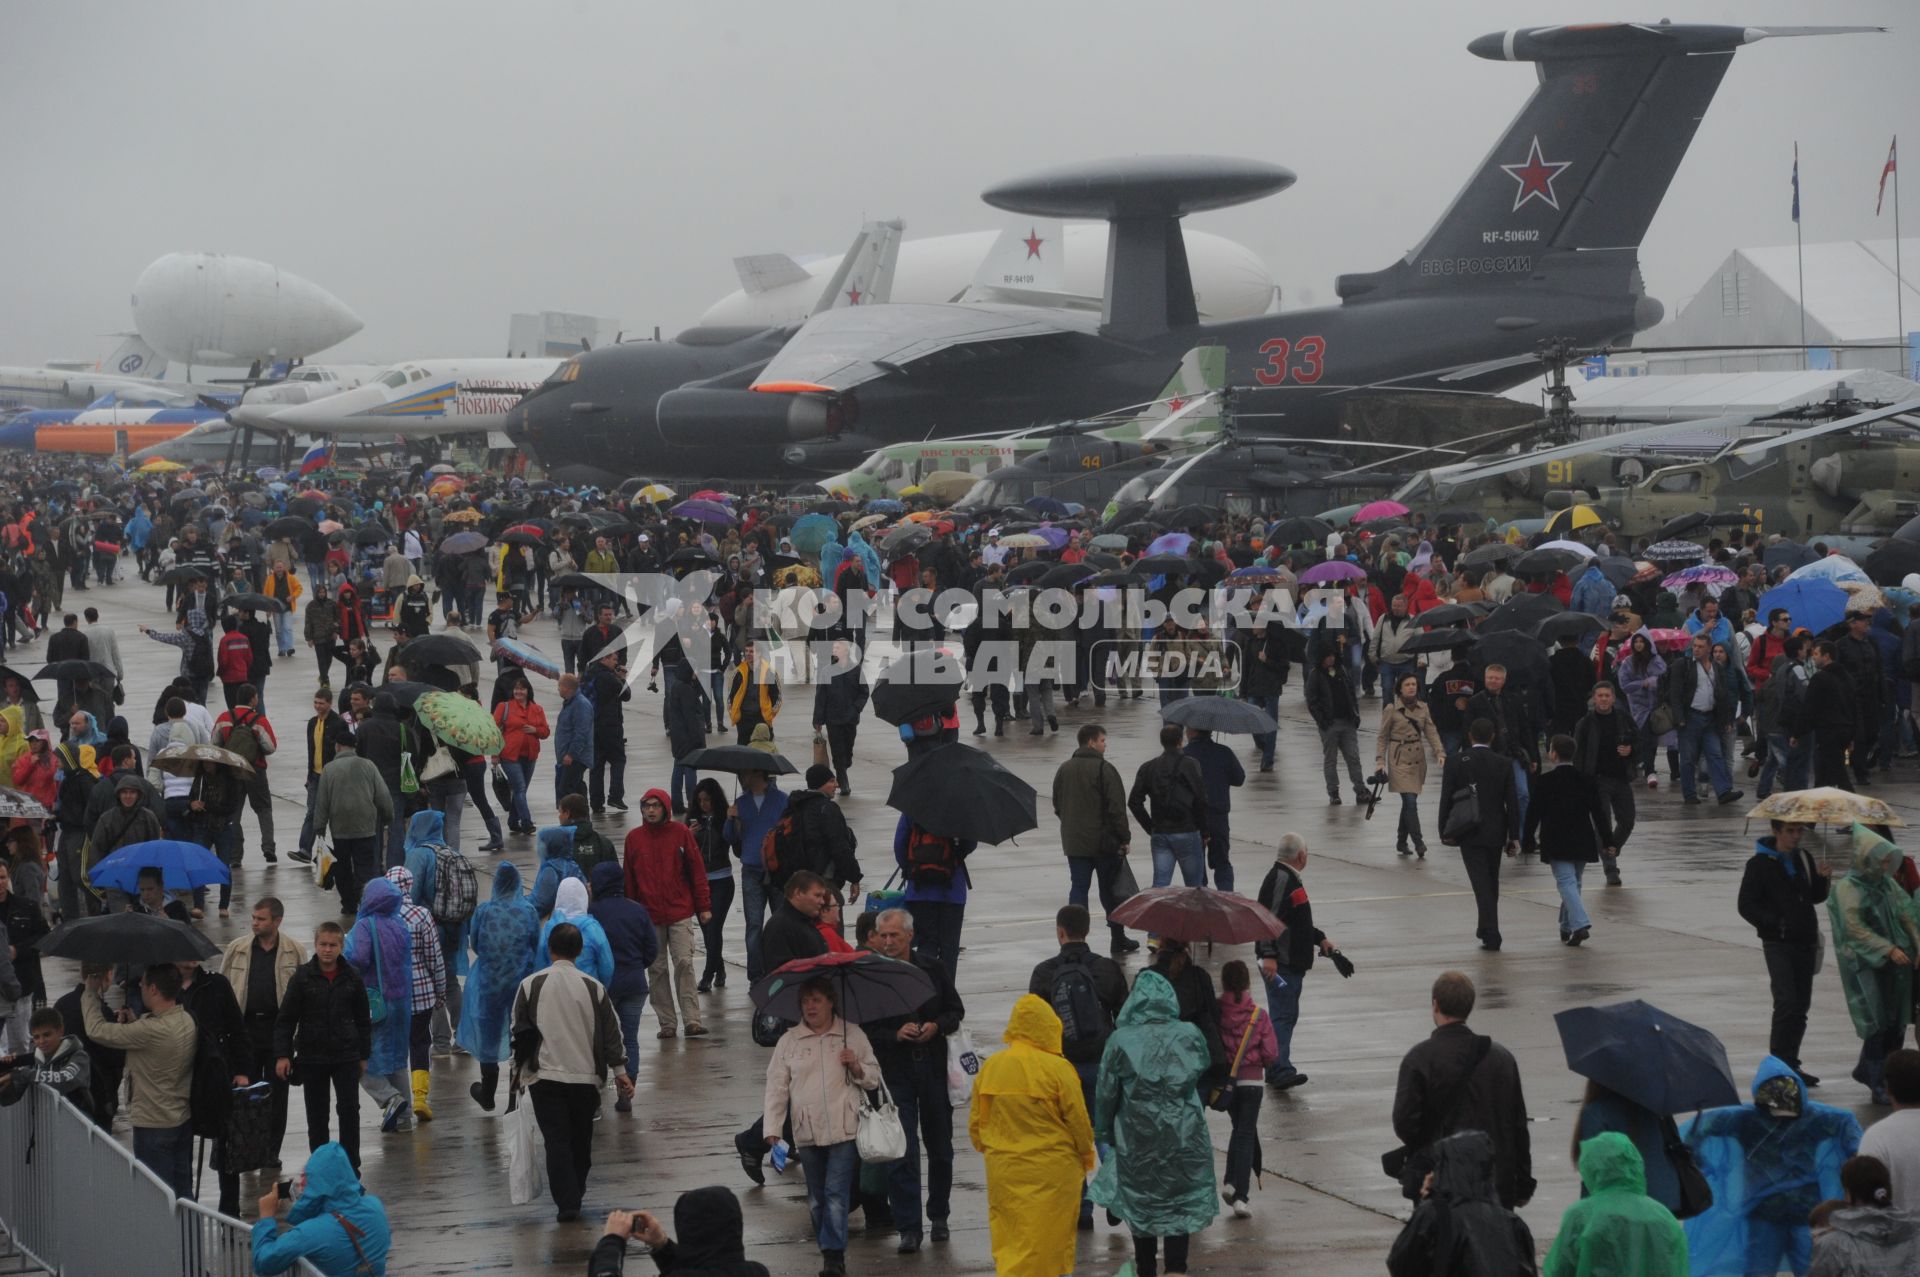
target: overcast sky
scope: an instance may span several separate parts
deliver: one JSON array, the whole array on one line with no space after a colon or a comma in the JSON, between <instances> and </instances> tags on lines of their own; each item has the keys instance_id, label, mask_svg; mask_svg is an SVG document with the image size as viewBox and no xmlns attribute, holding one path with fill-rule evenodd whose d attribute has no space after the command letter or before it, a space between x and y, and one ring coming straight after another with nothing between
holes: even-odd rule
<instances>
[{"instance_id":1,"label":"overcast sky","mask_svg":"<svg viewBox=\"0 0 1920 1277\"><path fill-rule=\"evenodd\" d=\"M977 192L999 179L1058 162L1125 153L1193 151L1261 158L1294 168L1299 184L1279 197L1194 220L1258 251L1292 306L1331 301L1335 273L1384 267L1418 240L1532 90L1533 67L1485 62L1464 51L1473 36L1514 26L1616 18L1745 23L1890 24L1893 34L1760 43L1739 53L1643 246L1648 288L1674 312L1732 247L1793 241L1788 185L1792 142L1799 139L1807 239L1889 236L1891 218L1873 219L1874 187L1892 132L1909 134L1908 235L1920 232L1920 7L1893 0L1704 0L1670 14L1554 0L1382 0L1372 4L1202 0L1178 8L1143 0L668 4L602 0L136 5L110 0L9 4L0 56L0 119L10 164L0 235L0 362L96 356L130 323L128 293L142 267L169 250L202 249L259 257L323 284L360 313L367 327L332 357L374 360L504 353L510 312L572 309L675 330L737 284L730 259L749 252L839 252L864 216L904 216L909 237L1000 226Z\"/></svg>"}]
</instances>

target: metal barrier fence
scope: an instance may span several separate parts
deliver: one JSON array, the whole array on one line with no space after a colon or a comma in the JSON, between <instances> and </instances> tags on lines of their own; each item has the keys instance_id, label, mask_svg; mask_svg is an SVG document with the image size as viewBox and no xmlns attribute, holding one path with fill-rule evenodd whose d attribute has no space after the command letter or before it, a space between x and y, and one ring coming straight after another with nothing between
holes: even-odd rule
<instances>
[{"instance_id":1,"label":"metal barrier fence","mask_svg":"<svg viewBox=\"0 0 1920 1277\"><path fill-rule=\"evenodd\" d=\"M123 1145L50 1089L35 1085L21 1103L0 1109L0 1218L17 1248L34 1262L62 1277L114 1277L136 1271L156 1277L247 1277L251 1272L251 1226L194 1202L181 1200ZM322 1277L304 1260L288 1273L291 1277ZM175 1252L171 1266L166 1258L170 1237Z\"/></svg>"}]
</instances>

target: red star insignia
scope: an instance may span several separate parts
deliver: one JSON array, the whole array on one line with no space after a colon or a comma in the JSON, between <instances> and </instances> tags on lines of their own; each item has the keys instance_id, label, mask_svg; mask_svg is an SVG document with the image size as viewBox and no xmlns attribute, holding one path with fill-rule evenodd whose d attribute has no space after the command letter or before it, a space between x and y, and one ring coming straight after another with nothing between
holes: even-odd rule
<instances>
[{"instance_id":1,"label":"red star insignia","mask_svg":"<svg viewBox=\"0 0 1920 1277\"><path fill-rule=\"evenodd\" d=\"M1176 396L1167 401L1167 406L1169 413L1176 413L1188 402L1182 398Z\"/></svg>"},{"instance_id":2,"label":"red star insignia","mask_svg":"<svg viewBox=\"0 0 1920 1277\"><path fill-rule=\"evenodd\" d=\"M1532 140L1527 158L1522 163L1498 166L1516 181L1518 186L1512 210L1516 212L1527 203L1536 198L1556 211L1560 209L1553 185L1558 176L1571 166L1571 162L1551 162L1543 158L1539 141L1536 135Z\"/></svg>"},{"instance_id":3,"label":"red star insignia","mask_svg":"<svg viewBox=\"0 0 1920 1277\"><path fill-rule=\"evenodd\" d=\"M1040 246L1046 241L1041 237L1037 237L1037 228L1030 226L1029 236L1022 241L1027 249L1027 260L1035 259L1040 257Z\"/></svg>"},{"instance_id":4,"label":"red star insignia","mask_svg":"<svg viewBox=\"0 0 1920 1277\"><path fill-rule=\"evenodd\" d=\"M856 305L860 304L862 294L857 287L852 287L847 291L847 295L850 305Z\"/></svg>"}]
</instances>

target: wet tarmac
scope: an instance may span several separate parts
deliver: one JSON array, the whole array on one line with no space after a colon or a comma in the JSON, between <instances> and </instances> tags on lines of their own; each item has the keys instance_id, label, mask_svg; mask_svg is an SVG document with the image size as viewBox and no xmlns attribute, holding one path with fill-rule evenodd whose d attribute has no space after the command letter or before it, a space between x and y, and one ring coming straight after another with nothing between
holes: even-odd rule
<instances>
[{"instance_id":1,"label":"wet tarmac","mask_svg":"<svg viewBox=\"0 0 1920 1277\"><path fill-rule=\"evenodd\" d=\"M1447 968L1471 974L1481 997L1471 1023L1515 1052L1524 1078L1539 1192L1523 1213L1544 1252L1578 1186L1568 1147L1583 1083L1567 1071L1551 1013L1572 1005L1640 997L1710 1027L1724 1040L1742 1086L1765 1052L1770 1005L1759 943L1734 911L1740 869L1752 845L1737 807L1685 807L1671 787L1639 792L1640 824L1622 859L1623 887L1588 879L1593 938L1579 949L1558 942L1552 875L1542 863L1508 864L1503 880L1503 952L1482 952L1474 941L1473 901L1462 865L1433 835L1437 773L1421 803L1433 849L1424 861L1394 855L1394 809L1326 806L1318 742L1294 679L1283 705L1278 769L1249 777L1234 799L1235 866L1242 892L1256 888L1282 831L1303 833L1313 852L1306 874L1318 923L1358 965L1348 981L1320 962L1308 978L1292 1056L1310 1083L1266 1098L1260 1121L1265 1172L1248 1221L1223 1216L1193 1238L1191 1272L1265 1274L1281 1266L1323 1277L1378 1272L1409 1207L1379 1169L1379 1154L1396 1145L1389 1116L1399 1057L1430 1031L1428 987ZM669 1219L676 1194L708 1183L732 1186L745 1204L748 1252L777 1275L818 1269L798 1168L755 1189L743 1176L730 1137L759 1111L765 1052L752 1044L738 911L728 925L729 984L701 998L708 1039L656 1041L651 1015L642 1023L638 1093L630 1116L603 1110L583 1221L556 1225L550 1203L508 1204L505 1127L466 1097L478 1068L465 1055L433 1059L432 1120L411 1133L380 1134L370 1100L362 1111L366 1185L386 1202L395 1237L389 1271L407 1274L581 1272L608 1208L648 1208ZM1126 777L1157 749L1158 714L1152 697L1063 711L1058 735L973 739L1040 789L1042 826L1013 844L983 848L968 862L973 881L958 981L977 1043L994 1046L1033 965L1054 952L1052 914L1066 899L1067 875L1045 795L1079 725L1096 718L1109 726L1109 757ZM288 931L304 940L338 903L284 854L294 844L303 806L301 726L308 720L316 669L304 644L267 682L266 708L283 744L270 769L281 862L263 865L250 812L232 917L203 924L218 944L244 932L250 901L271 893L286 902ZM964 1113L956 1113L952 1241L896 1257L893 1236L854 1233L847 1256L852 1272L990 1273L983 1162L967 1145ZM152 698L177 668L178 650L140 637L135 623L169 624L160 589L133 580L66 596L69 609L94 604L119 632L136 740L144 743ZM887 876L895 814L883 805L889 769L904 759L894 728L870 718L861 730L847 811L872 886ZM1818 978L1805 1064L1830 1080L1818 1095L1829 1103L1862 1104L1865 1092L1846 1079L1859 1050L1831 962ZM644 788L665 785L671 763L656 696L639 685L628 713L627 815L598 822L617 843ZM1077 1273L1108 1274L1132 1256L1125 1232L1101 1223L1081 1240ZM779 738L804 766L810 693L790 695ZM1902 763L1898 781L1874 789L1911 820L1920 819L1914 764ZM302 1105L294 1099L283 1162L297 1171L305 1148ZM552 822L551 769L543 765L533 796L536 823ZM470 811L463 832L484 889L494 861L472 853L485 831ZM1363 701L1362 759L1370 766L1378 701ZM507 857L529 870L536 858L531 837L509 837ZM558 651L551 621L527 627L530 642ZM1199 955L1212 967L1252 952L1221 947ZM1142 836L1134 842L1134 869L1144 884L1151 872ZM1226 1117L1210 1115L1214 1143L1224 1168ZM43 641L7 656L16 668L34 665ZM70 986L69 964L51 963L50 991ZM555 684L535 679L539 700L555 712Z\"/></svg>"}]
</instances>

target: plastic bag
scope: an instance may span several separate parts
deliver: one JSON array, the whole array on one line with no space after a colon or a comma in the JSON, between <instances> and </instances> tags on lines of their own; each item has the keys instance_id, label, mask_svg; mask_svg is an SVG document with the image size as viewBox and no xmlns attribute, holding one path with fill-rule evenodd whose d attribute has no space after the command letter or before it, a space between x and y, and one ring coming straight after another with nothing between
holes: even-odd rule
<instances>
[{"instance_id":1,"label":"plastic bag","mask_svg":"<svg viewBox=\"0 0 1920 1277\"><path fill-rule=\"evenodd\" d=\"M509 1201L515 1205L525 1205L537 1200L546 1192L545 1157L544 1139L534 1115L530 1099L516 1092L507 1114L509 1149Z\"/></svg>"},{"instance_id":2,"label":"plastic bag","mask_svg":"<svg viewBox=\"0 0 1920 1277\"><path fill-rule=\"evenodd\" d=\"M981 1056L974 1046L969 1030L963 1027L958 1032L947 1037L948 1068L947 1072L950 1104L957 1109L969 1104L974 1080L981 1068Z\"/></svg>"}]
</instances>

